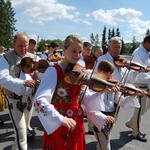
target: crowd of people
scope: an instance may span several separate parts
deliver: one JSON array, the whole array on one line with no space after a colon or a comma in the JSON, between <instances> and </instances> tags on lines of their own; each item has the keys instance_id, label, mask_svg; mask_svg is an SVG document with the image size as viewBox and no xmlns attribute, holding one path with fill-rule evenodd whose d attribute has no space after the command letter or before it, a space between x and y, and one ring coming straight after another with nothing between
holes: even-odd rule
<instances>
[{"instance_id":1,"label":"crowd of people","mask_svg":"<svg viewBox=\"0 0 150 150\"><path fill-rule=\"evenodd\" d=\"M141 45L133 52L131 61L120 62L124 64L120 67L114 62L119 60L122 47L122 40L118 37L112 37L108 43L108 50L106 54L103 54L103 49L99 46L93 46L88 42L83 42L79 36L75 35L68 35L64 41L62 49L63 49L63 58L56 52L60 45L56 42L52 42L48 46L45 42L43 53L40 57L36 55L37 47L37 43L34 39L30 39L26 33L17 33L14 37L13 43L14 49L4 53L4 46L0 47L0 101L0 111L9 110L9 114L13 125L15 136L15 140L11 150L28 150L28 140L34 140L36 133L33 126L31 128L30 123L34 108L44 129L42 150L58 150L62 149L67 150L86 150L86 145L85 136L84 117L87 116L88 124L88 134L94 134L97 143L96 150L111 150L110 140L111 138L111 132L116 121L121 106L126 109L130 108L134 108L133 116L127 121L125 125L133 130L132 135L138 140L142 142L147 142L146 134L142 133L140 126L143 115L148 111L150 104L147 95L150 85L150 76L147 68L150 66L149 54L150 50L150 35L145 36ZM131 64L132 60L139 65L139 69L134 69L133 64L131 68ZM0 126L5 124L0 117ZM121 90L130 87L130 92L127 90ZM49 65L43 68L43 63ZM36 65L36 62L41 62L41 64ZM115 83L110 81L115 79ZM141 64L145 68L141 68ZM130 86L126 83L131 83Z\"/></svg>"}]
</instances>

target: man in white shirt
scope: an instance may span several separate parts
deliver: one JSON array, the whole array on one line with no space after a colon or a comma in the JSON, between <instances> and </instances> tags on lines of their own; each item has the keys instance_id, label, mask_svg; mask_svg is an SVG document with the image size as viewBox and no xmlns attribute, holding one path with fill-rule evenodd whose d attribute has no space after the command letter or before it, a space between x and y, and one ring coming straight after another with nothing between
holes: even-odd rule
<instances>
[{"instance_id":1,"label":"man in white shirt","mask_svg":"<svg viewBox=\"0 0 150 150\"><path fill-rule=\"evenodd\" d=\"M119 68L115 65L114 60L114 58L118 57L120 55L122 47L122 42L120 38L118 37L112 37L109 42L108 45L108 52L105 54L99 57L97 61L96 68L95 66L94 72L98 72L98 65L102 60L106 60L112 63L114 67L114 72L112 74L112 78L114 78L120 82L123 77L125 72L126 72L126 68ZM106 92L105 91L104 96L102 101L104 102L104 107L102 111L103 111L104 115L110 114L114 114L115 111L117 106L117 102L115 100L115 93L110 92ZM102 132L99 138L100 142L99 144L98 142L97 148L98 150L102 149L101 150L105 149L106 150L110 150L110 135L108 135L108 139L106 139ZM99 132L101 133L101 131Z\"/></svg>"},{"instance_id":2,"label":"man in white shirt","mask_svg":"<svg viewBox=\"0 0 150 150\"><path fill-rule=\"evenodd\" d=\"M138 140L144 142L148 141L147 140L145 137L146 134L141 133L140 129L141 127L141 121L144 114L149 110L150 106L150 101L148 97L144 96L145 97L140 97L139 100L141 107L139 108L135 108L132 117L126 122L126 126L133 129L132 135ZM143 41L142 45L141 45L133 52L132 56L132 61L133 61L142 65L146 67L150 66L150 60L149 56L150 48L150 34L146 36L145 37ZM129 75L129 76L128 80L132 83L139 88L144 89L149 91L150 85L150 72L145 72L131 71Z\"/></svg>"},{"instance_id":3,"label":"man in white shirt","mask_svg":"<svg viewBox=\"0 0 150 150\"><path fill-rule=\"evenodd\" d=\"M30 120L32 113L31 108L32 110L33 105L32 100L34 89L36 86L36 81L32 79L32 77L30 73L25 73L22 71L22 67L20 64L21 60L25 57L29 57L34 58L34 54L28 53L29 37L24 33L18 33L14 36L14 40L13 42L14 46L14 50L8 52L1 57L0 62L0 85L3 86L5 95L6 95L8 108L9 110L10 117L12 121L14 128L15 135L15 139L14 143L12 147L12 150L27 150L27 132L31 130L31 133L35 135L35 133L31 127L30 126Z\"/></svg>"}]
</instances>

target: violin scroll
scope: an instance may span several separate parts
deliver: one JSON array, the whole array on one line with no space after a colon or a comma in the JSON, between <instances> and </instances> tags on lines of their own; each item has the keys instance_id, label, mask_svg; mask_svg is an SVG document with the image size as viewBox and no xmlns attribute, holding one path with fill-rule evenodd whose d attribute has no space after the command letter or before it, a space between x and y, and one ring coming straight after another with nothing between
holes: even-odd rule
<instances>
[{"instance_id":1,"label":"violin scroll","mask_svg":"<svg viewBox=\"0 0 150 150\"><path fill-rule=\"evenodd\" d=\"M150 70L150 69L148 66L147 68L144 66L136 62L130 61L129 61L125 58L122 56L118 56L118 57L114 59L114 62L116 66L121 67L128 67L126 68L141 72L149 72Z\"/></svg>"}]
</instances>

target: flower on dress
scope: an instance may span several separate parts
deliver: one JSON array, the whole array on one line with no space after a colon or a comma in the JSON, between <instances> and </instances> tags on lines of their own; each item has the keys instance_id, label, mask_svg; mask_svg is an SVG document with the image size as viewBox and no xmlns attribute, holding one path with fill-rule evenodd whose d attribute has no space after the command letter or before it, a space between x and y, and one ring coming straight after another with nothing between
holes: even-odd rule
<instances>
[{"instance_id":1,"label":"flower on dress","mask_svg":"<svg viewBox=\"0 0 150 150\"><path fill-rule=\"evenodd\" d=\"M67 111L67 115L70 117L72 117L74 113L73 110L69 109Z\"/></svg>"},{"instance_id":2,"label":"flower on dress","mask_svg":"<svg viewBox=\"0 0 150 150\"><path fill-rule=\"evenodd\" d=\"M83 113L83 112L82 108L79 108L78 110L78 114L80 117Z\"/></svg>"},{"instance_id":3,"label":"flower on dress","mask_svg":"<svg viewBox=\"0 0 150 150\"><path fill-rule=\"evenodd\" d=\"M60 97L65 97L67 94L66 90L62 88L58 88L57 93Z\"/></svg>"}]
</instances>

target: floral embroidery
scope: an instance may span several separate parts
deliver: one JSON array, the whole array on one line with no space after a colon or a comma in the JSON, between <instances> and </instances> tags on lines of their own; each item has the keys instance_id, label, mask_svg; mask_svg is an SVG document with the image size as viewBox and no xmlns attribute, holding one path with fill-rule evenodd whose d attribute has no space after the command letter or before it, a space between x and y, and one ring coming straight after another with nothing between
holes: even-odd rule
<instances>
[{"instance_id":1,"label":"floral embroidery","mask_svg":"<svg viewBox=\"0 0 150 150\"><path fill-rule=\"evenodd\" d=\"M70 105L69 96L68 94L69 88L67 87L62 84L62 79L58 81L58 84L57 89L54 95L53 102L53 103L58 102L59 102L61 105L63 101L64 102Z\"/></svg>"},{"instance_id":2,"label":"floral embroidery","mask_svg":"<svg viewBox=\"0 0 150 150\"><path fill-rule=\"evenodd\" d=\"M44 116L47 116L47 111L45 107L41 105L41 102L39 101L37 101L34 103L35 111L37 111L38 114L39 112L43 113Z\"/></svg>"},{"instance_id":3,"label":"floral embroidery","mask_svg":"<svg viewBox=\"0 0 150 150\"><path fill-rule=\"evenodd\" d=\"M60 97L65 97L67 94L66 90L62 88L58 88L57 93Z\"/></svg>"},{"instance_id":4,"label":"floral embroidery","mask_svg":"<svg viewBox=\"0 0 150 150\"><path fill-rule=\"evenodd\" d=\"M64 109L62 108L59 110L60 114L63 114L64 113Z\"/></svg>"},{"instance_id":5,"label":"floral embroidery","mask_svg":"<svg viewBox=\"0 0 150 150\"><path fill-rule=\"evenodd\" d=\"M27 105L28 104L21 101L18 101L16 105L16 107L19 111L23 113L24 110Z\"/></svg>"},{"instance_id":6,"label":"floral embroidery","mask_svg":"<svg viewBox=\"0 0 150 150\"><path fill-rule=\"evenodd\" d=\"M83 111L81 107L78 109L78 115L81 116L83 115Z\"/></svg>"},{"instance_id":7,"label":"floral embroidery","mask_svg":"<svg viewBox=\"0 0 150 150\"><path fill-rule=\"evenodd\" d=\"M67 111L67 115L70 117L72 117L74 113L73 110L69 109Z\"/></svg>"}]
</instances>

